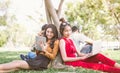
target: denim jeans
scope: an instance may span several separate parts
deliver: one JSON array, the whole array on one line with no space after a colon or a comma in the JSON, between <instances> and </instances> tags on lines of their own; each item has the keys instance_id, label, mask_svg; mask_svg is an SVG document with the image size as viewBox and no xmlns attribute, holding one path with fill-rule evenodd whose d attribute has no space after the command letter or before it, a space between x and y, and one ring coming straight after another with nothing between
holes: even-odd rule
<instances>
[{"instance_id":1,"label":"denim jeans","mask_svg":"<svg viewBox=\"0 0 120 73\"><path fill-rule=\"evenodd\" d=\"M81 53L85 53L86 54L91 52L92 50L92 46L93 45L87 44L80 50Z\"/></svg>"}]
</instances>

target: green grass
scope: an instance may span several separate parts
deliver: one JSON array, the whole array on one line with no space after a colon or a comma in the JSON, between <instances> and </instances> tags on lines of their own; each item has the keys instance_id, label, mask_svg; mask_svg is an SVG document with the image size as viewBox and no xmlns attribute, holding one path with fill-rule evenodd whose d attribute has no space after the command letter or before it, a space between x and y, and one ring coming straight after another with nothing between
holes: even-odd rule
<instances>
[{"instance_id":1,"label":"green grass","mask_svg":"<svg viewBox=\"0 0 120 73\"><path fill-rule=\"evenodd\" d=\"M88 69L80 68L78 68L74 70L70 69L72 70L58 70L50 68L51 69L49 69L42 71L28 70L21 70L13 72L10 73L69 73L67 72L72 73L101 73L101 72ZM28 52L11 52L7 51L9 52L0 52L0 65L2 63L6 63L12 61L12 60L16 60L20 59L19 54L22 54L20 53L25 54ZM107 50L106 52L105 50L103 54L112 59L113 59L119 63L120 63L120 50L114 50L116 51L111 50Z\"/></svg>"}]
</instances>

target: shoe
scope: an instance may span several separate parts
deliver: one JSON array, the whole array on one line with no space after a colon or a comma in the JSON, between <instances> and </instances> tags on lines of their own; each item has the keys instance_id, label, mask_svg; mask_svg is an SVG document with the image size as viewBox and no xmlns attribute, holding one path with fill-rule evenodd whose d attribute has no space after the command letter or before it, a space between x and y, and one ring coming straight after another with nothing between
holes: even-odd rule
<instances>
[{"instance_id":1,"label":"shoe","mask_svg":"<svg viewBox=\"0 0 120 73\"><path fill-rule=\"evenodd\" d=\"M22 54L20 54L20 58L23 60L27 60L26 56L25 56Z\"/></svg>"},{"instance_id":2,"label":"shoe","mask_svg":"<svg viewBox=\"0 0 120 73\"><path fill-rule=\"evenodd\" d=\"M25 57L26 59L30 59L28 55L25 55Z\"/></svg>"}]
</instances>

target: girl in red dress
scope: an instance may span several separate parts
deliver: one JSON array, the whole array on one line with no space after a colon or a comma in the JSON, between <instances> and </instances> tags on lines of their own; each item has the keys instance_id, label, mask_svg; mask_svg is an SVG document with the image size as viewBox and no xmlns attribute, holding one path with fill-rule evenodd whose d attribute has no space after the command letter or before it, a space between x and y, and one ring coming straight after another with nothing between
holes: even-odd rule
<instances>
[{"instance_id":1,"label":"girl in red dress","mask_svg":"<svg viewBox=\"0 0 120 73\"><path fill-rule=\"evenodd\" d=\"M100 53L90 57L88 57L92 54L83 54L79 52L80 51L76 49L74 44L72 40L70 39L70 35L72 32L70 24L66 22L62 22L60 26L60 32L62 36L61 40L60 38L60 43L59 43L61 55L63 60L66 65L69 65L75 67L81 67L90 69L97 70L110 73L120 73L120 64L119 64L112 60L101 54ZM78 57L77 55L78 53Z\"/></svg>"}]
</instances>

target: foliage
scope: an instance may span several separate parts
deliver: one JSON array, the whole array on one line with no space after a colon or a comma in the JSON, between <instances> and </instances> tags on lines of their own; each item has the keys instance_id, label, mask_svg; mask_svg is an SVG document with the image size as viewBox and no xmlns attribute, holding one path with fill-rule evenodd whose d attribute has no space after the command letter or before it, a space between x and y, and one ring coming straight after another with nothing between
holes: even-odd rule
<instances>
[{"instance_id":1,"label":"foliage","mask_svg":"<svg viewBox=\"0 0 120 73\"><path fill-rule=\"evenodd\" d=\"M65 12L66 16L68 20L68 21L72 23L73 26L75 21L76 22L78 23L78 26L82 26L84 28L82 28L83 33L87 34L88 36L94 39L97 39L104 38L105 35L112 35L110 36L114 37L113 35L117 36L115 35L119 33L115 33L116 31L116 29L112 26L115 26L116 23L114 18L113 17L113 16L110 11L106 5L104 1L106 0L84 0L83 2L79 2L79 0L77 0L77 2L73 4L74 3L69 3L67 4L67 8ZM118 6L115 8L114 8L118 14L119 12L120 14L120 9L119 9L120 5L120 2L116 1L112 2L113 4L117 3L119 6ZM100 27L101 29L100 31L99 28L96 27ZM111 30L112 28L112 32Z\"/></svg>"},{"instance_id":2,"label":"foliage","mask_svg":"<svg viewBox=\"0 0 120 73\"><path fill-rule=\"evenodd\" d=\"M0 19L0 26L3 25L7 25L7 9L9 5L10 1L8 0L3 0L5 1L0 1L0 10L1 14Z\"/></svg>"},{"instance_id":3,"label":"foliage","mask_svg":"<svg viewBox=\"0 0 120 73\"><path fill-rule=\"evenodd\" d=\"M6 17L4 16L2 17L0 17L0 25L6 25L7 24L6 21Z\"/></svg>"},{"instance_id":4,"label":"foliage","mask_svg":"<svg viewBox=\"0 0 120 73\"><path fill-rule=\"evenodd\" d=\"M9 37L8 39L8 43L11 42L12 42L14 46L31 46L32 45L34 40L32 39L34 39L33 36L34 35L27 34L26 31L25 27L24 27L19 24L13 24L8 26L9 29L7 29Z\"/></svg>"},{"instance_id":5,"label":"foliage","mask_svg":"<svg viewBox=\"0 0 120 73\"><path fill-rule=\"evenodd\" d=\"M3 27L7 25L7 12L6 14L9 3L9 1L7 0L3 0L5 1L0 1L0 27L2 27L3 25ZM6 30L0 30L0 47L4 45L2 44L5 44L6 43L8 38L8 34Z\"/></svg>"},{"instance_id":6,"label":"foliage","mask_svg":"<svg viewBox=\"0 0 120 73\"><path fill-rule=\"evenodd\" d=\"M0 47L7 42L7 40L8 36L6 31L0 31Z\"/></svg>"},{"instance_id":7,"label":"foliage","mask_svg":"<svg viewBox=\"0 0 120 73\"><path fill-rule=\"evenodd\" d=\"M32 45L34 40L34 36L33 33L26 33L29 31L27 31L28 29L24 27L24 25L20 25L24 23L25 24L27 24L23 22L25 21L21 22L19 22L19 21L16 15L18 15L13 13L15 12L11 12L11 9L8 9L11 7L12 3L12 1L10 0L3 0L1 1L0 2L0 12L4 12L4 14L2 15L0 15L0 26L4 26L8 28L4 30L7 32L3 34L0 32L0 35L3 35L1 36L0 37L1 41L0 39L0 47L4 45L2 44L5 44L5 46L10 46L8 47L13 46L30 46ZM29 15L29 19L31 18L31 20L33 20L38 23L36 19L34 19L31 17ZM26 22L30 22L30 20L26 20L28 21ZM35 23L30 23L30 25L33 24ZM2 37L5 36L6 36L6 37ZM2 32L4 32L3 30ZM5 38L7 37L7 39ZM29 25L28 26L29 28Z\"/></svg>"}]
</instances>

